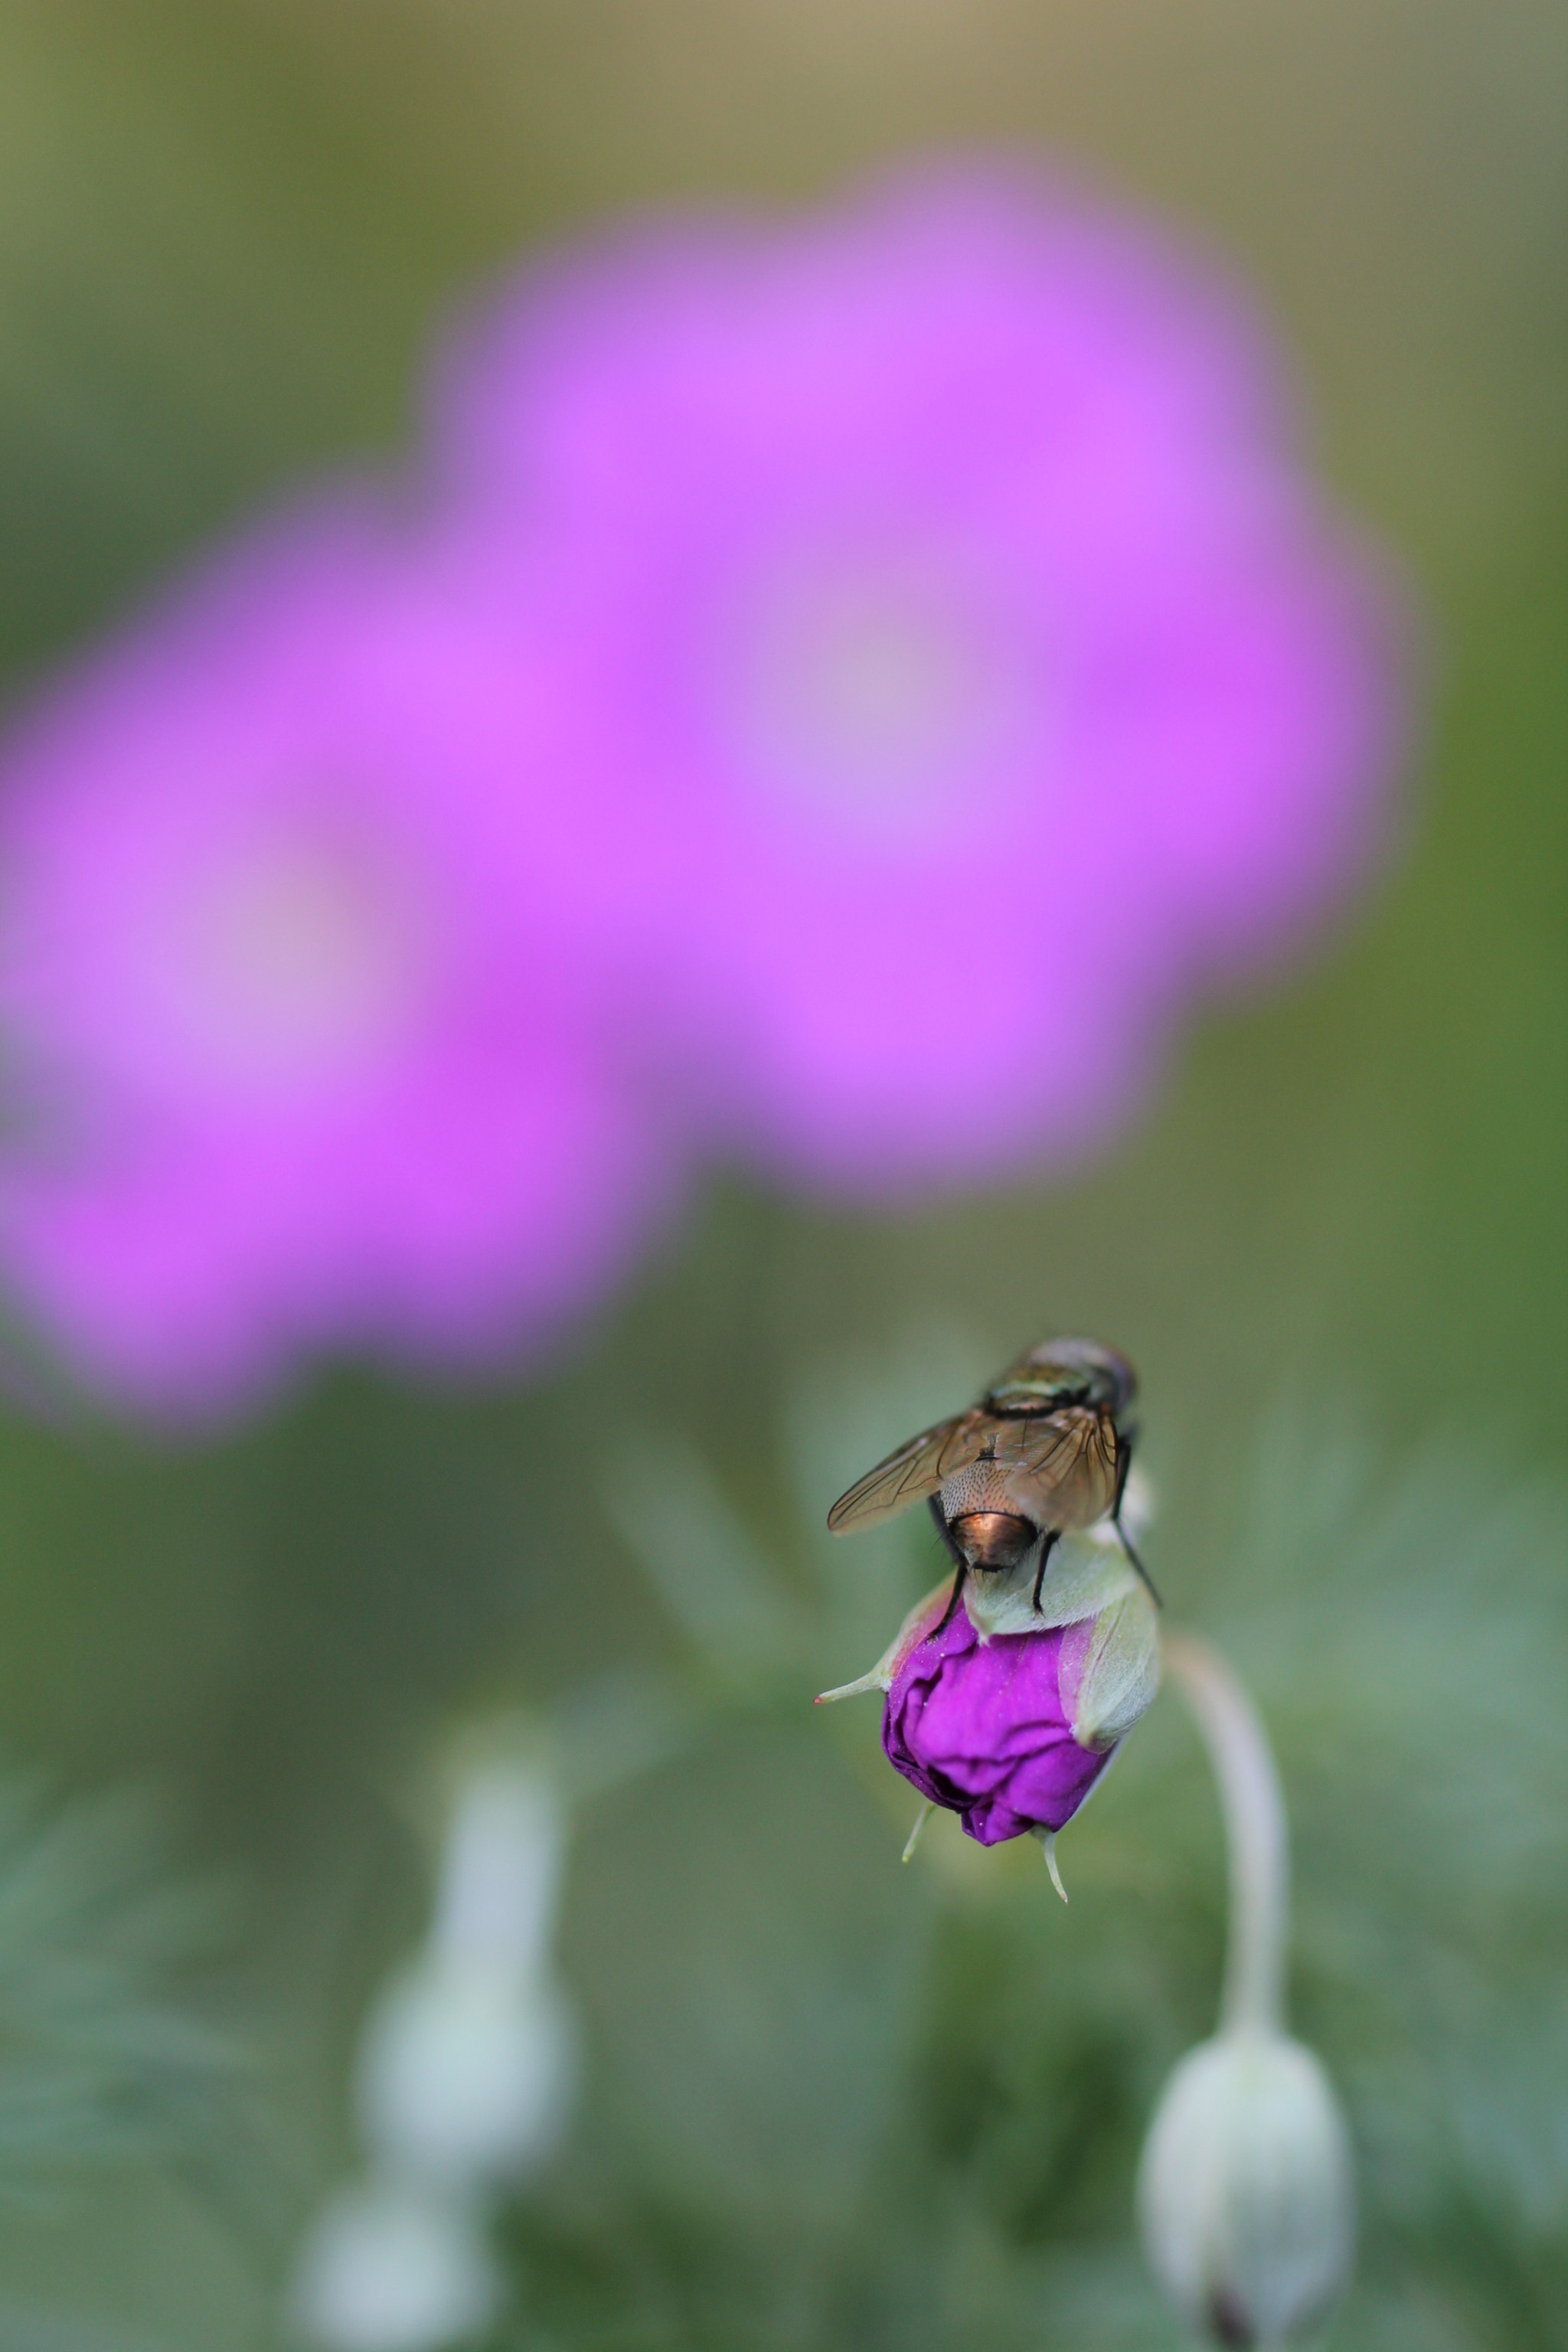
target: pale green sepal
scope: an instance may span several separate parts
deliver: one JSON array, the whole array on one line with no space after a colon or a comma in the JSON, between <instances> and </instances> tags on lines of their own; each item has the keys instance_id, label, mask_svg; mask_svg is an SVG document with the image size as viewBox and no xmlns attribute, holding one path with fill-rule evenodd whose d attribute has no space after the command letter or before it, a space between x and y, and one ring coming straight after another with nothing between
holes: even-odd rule
<instances>
[{"instance_id":1,"label":"pale green sepal","mask_svg":"<svg viewBox=\"0 0 1568 2352\"><path fill-rule=\"evenodd\" d=\"M814 1704L826 1704L875 1690L886 1694L906 1657L945 1612L952 1593L952 1577L949 1575L909 1612L893 1641L872 1669L854 1680L819 1694Z\"/></svg>"},{"instance_id":2,"label":"pale green sepal","mask_svg":"<svg viewBox=\"0 0 1568 2352\"><path fill-rule=\"evenodd\" d=\"M833 1704L849 1697L875 1691L885 1694L890 1685L879 1666L844 1685L834 1687L816 1695L814 1705Z\"/></svg>"},{"instance_id":3,"label":"pale green sepal","mask_svg":"<svg viewBox=\"0 0 1568 2352\"><path fill-rule=\"evenodd\" d=\"M1146 1712L1159 1686L1160 1659L1156 1609L1144 1586L1133 1576L1131 1588L1100 1616L1091 1630L1074 1704L1073 1733L1079 1745L1097 1750L1113 1747Z\"/></svg>"},{"instance_id":4,"label":"pale green sepal","mask_svg":"<svg viewBox=\"0 0 1568 2352\"><path fill-rule=\"evenodd\" d=\"M1102 1543L1095 1531L1059 1538L1047 1562L1037 1612L1033 1605L1033 1587L1038 1563L1038 1551L1031 1552L1020 1568L1005 1577L975 1575L966 1581L963 1604L982 1639L1042 1631L1098 1616L1140 1583L1119 1542Z\"/></svg>"},{"instance_id":5,"label":"pale green sepal","mask_svg":"<svg viewBox=\"0 0 1568 2352\"><path fill-rule=\"evenodd\" d=\"M917 1849L927 1822L934 1808L931 1801L927 1800L922 1802L901 1854L901 1861L906 1864L911 1859Z\"/></svg>"},{"instance_id":6,"label":"pale green sepal","mask_svg":"<svg viewBox=\"0 0 1568 2352\"><path fill-rule=\"evenodd\" d=\"M1034 1832L1041 1845L1047 1866L1054 1886L1063 1903L1068 1904L1068 1896L1060 1874L1056 1856L1056 1832L1037 1828Z\"/></svg>"}]
</instances>

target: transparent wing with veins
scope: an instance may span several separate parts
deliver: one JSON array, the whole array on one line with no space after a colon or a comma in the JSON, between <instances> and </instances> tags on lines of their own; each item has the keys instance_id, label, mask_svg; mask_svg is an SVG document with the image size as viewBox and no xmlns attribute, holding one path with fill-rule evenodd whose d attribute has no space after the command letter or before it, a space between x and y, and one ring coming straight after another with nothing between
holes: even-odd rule
<instances>
[{"instance_id":1,"label":"transparent wing with veins","mask_svg":"<svg viewBox=\"0 0 1568 2352\"><path fill-rule=\"evenodd\" d=\"M1114 1491L1116 1448L1115 1432L1096 1411L1073 1407L1049 1415L998 1416L976 1406L913 1437L850 1487L834 1505L826 1518L830 1532L840 1533L877 1525L938 1491L946 1481L969 1465L987 1460L1027 1481L1045 1523L1054 1517L1053 1503L1059 1500L1068 1525L1086 1525L1110 1508Z\"/></svg>"},{"instance_id":2,"label":"transparent wing with veins","mask_svg":"<svg viewBox=\"0 0 1568 2352\"><path fill-rule=\"evenodd\" d=\"M919 1433L869 1471L842 1496L828 1513L827 1527L834 1534L877 1525L937 1491L948 1477L983 1457L988 1432L994 1427L993 1418L975 1407Z\"/></svg>"}]
</instances>

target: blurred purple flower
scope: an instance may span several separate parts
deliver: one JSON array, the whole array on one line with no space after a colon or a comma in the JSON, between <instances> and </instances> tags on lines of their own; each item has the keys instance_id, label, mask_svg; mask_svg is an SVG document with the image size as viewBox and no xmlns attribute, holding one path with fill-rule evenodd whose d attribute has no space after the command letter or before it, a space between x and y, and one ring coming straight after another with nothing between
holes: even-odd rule
<instances>
[{"instance_id":1,"label":"blurred purple flower","mask_svg":"<svg viewBox=\"0 0 1568 2352\"><path fill-rule=\"evenodd\" d=\"M1095 1632L1093 1619L1028 1633L982 1638L962 1605L944 1630L910 1648L895 1673L885 1704L882 1746L892 1765L931 1803L960 1812L963 1831L985 1846L1033 1831L1058 1831L1076 1812L1109 1760L1114 1740L1097 1747L1080 1743L1074 1734L1075 1704Z\"/></svg>"},{"instance_id":2,"label":"blurred purple flower","mask_svg":"<svg viewBox=\"0 0 1568 2352\"><path fill-rule=\"evenodd\" d=\"M466 556L500 613L542 571L581 665L574 788L617 806L588 880L646 961L647 1009L688 1044L684 1079L716 1139L823 1181L868 1190L976 1175L1093 1142L1136 1102L1192 990L1275 960L1341 896L1378 843L1397 729L1386 600L1299 467L1256 324L1235 296L1156 237L1019 174L972 171L919 180L804 227L685 226L652 233L529 280L450 353L437 390L437 425Z\"/></svg>"},{"instance_id":3,"label":"blurred purple flower","mask_svg":"<svg viewBox=\"0 0 1568 2352\"><path fill-rule=\"evenodd\" d=\"M0 1259L8 1286L87 1381L160 1412L202 1415L246 1400L303 1349L370 1344L429 1361L508 1354L605 1289L666 1190L666 1156L611 1066L612 982L571 884L582 847L542 733L528 771L516 763L518 715L532 690L514 652L504 691L474 632L395 550L369 509L347 501L249 543L46 700L0 751L0 1020L13 1105L0 1174ZM506 765L494 751L494 712L506 702Z\"/></svg>"}]
</instances>

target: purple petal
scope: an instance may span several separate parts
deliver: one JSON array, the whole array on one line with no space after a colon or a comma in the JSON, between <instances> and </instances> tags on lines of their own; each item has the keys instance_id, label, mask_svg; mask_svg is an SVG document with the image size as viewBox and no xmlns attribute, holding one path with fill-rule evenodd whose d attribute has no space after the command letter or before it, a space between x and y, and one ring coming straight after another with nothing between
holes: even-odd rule
<instances>
[{"instance_id":1,"label":"purple petal","mask_svg":"<svg viewBox=\"0 0 1568 2352\"><path fill-rule=\"evenodd\" d=\"M1075 1741L1063 1693L1064 1655L1081 1646L1081 1629L1070 1626L982 1642L962 1606L942 1635L919 1643L900 1667L885 1701L882 1744L890 1761L931 1801L960 1812L966 1833L988 1845L1037 1828L1058 1830L1075 1812L1110 1759Z\"/></svg>"}]
</instances>

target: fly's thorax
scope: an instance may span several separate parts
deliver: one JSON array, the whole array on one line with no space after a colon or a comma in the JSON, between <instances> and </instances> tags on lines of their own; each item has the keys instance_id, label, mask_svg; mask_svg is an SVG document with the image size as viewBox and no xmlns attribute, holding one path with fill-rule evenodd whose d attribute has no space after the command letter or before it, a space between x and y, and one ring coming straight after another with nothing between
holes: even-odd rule
<instances>
[{"instance_id":1,"label":"fly's thorax","mask_svg":"<svg viewBox=\"0 0 1568 2352\"><path fill-rule=\"evenodd\" d=\"M1036 1529L1081 1530L1106 1517L1115 1504L1115 1436L1107 1424L1102 1437L1097 1427L1090 1427L1089 1442L1052 1456L1038 1472L983 1459L952 1475L940 1489L941 1508L950 1528L969 1515L1002 1513L1026 1520Z\"/></svg>"},{"instance_id":2,"label":"fly's thorax","mask_svg":"<svg viewBox=\"0 0 1568 2352\"><path fill-rule=\"evenodd\" d=\"M940 1491L941 1508L950 1527L962 1517L978 1514L1003 1514L1034 1519L1037 1528L1042 1523L1028 1505L1035 1485L1021 1473L986 1459L972 1463L945 1480Z\"/></svg>"}]
</instances>

